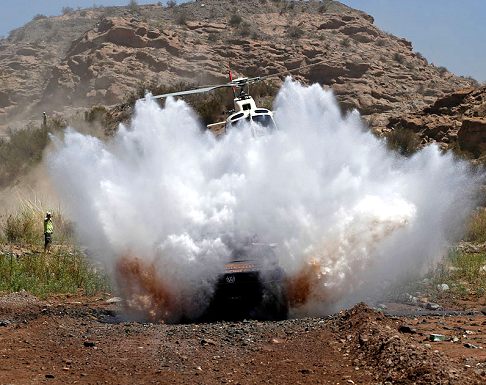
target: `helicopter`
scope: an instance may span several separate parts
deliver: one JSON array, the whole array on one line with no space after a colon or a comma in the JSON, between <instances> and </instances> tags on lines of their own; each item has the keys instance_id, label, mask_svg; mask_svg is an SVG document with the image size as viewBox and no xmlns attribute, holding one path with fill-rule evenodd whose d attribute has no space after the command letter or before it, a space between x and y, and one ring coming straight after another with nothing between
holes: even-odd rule
<instances>
[{"instance_id":1,"label":"helicopter","mask_svg":"<svg viewBox=\"0 0 486 385\"><path fill-rule=\"evenodd\" d=\"M247 78L249 77L241 77L234 79L229 71L229 82L224 84L208 86L194 89L152 96L151 99L159 99L210 92L214 90L227 87L233 89L233 97L234 109L229 112L229 116L225 120L207 125L207 128L217 136L224 134L229 130L236 127L241 127L245 123L249 124L253 136L262 136L277 129L273 116L273 112L265 108L257 106L254 99L249 94L249 85L264 80L260 77Z\"/></svg>"}]
</instances>

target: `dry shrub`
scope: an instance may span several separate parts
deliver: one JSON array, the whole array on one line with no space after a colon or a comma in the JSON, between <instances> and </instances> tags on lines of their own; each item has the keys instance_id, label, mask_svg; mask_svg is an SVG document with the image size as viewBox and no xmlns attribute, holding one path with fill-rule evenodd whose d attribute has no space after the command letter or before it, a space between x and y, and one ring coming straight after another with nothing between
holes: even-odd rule
<instances>
[{"instance_id":1,"label":"dry shrub","mask_svg":"<svg viewBox=\"0 0 486 385\"><path fill-rule=\"evenodd\" d=\"M91 123L94 122L99 122L104 123L106 120L107 115L108 111L107 111L106 107L99 105L100 106L95 106L90 109L90 110L86 112L85 119L86 121Z\"/></svg>"},{"instance_id":2,"label":"dry shrub","mask_svg":"<svg viewBox=\"0 0 486 385\"><path fill-rule=\"evenodd\" d=\"M31 123L24 128L15 131L10 130L7 138L0 139L0 187L8 185L19 176L28 171L30 167L36 164L41 160L43 152L48 143L48 134L65 127L66 123L60 118L49 119L46 126L37 127Z\"/></svg>"},{"instance_id":3,"label":"dry shrub","mask_svg":"<svg viewBox=\"0 0 486 385\"><path fill-rule=\"evenodd\" d=\"M395 128L387 137L387 144L388 148L398 152L402 155L406 156L410 156L417 152L420 148L421 141L418 135L414 132L408 129L402 128Z\"/></svg>"},{"instance_id":4,"label":"dry shrub","mask_svg":"<svg viewBox=\"0 0 486 385\"><path fill-rule=\"evenodd\" d=\"M3 227L3 231L7 242L12 243L31 244L38 243L43 230L41 226L43 224L30 212L25 211L15 215L9 215Z\"/></svg>"},{"instance_id":5,"label":"dry shrub","mask_svg":"<svg viewBox=\"0 0 486 385\"><path fill-rule=\"evenodd\" d=\"M233 27L239 26L242 21L242 17L240 15L236 14L235 14L233 15L232 15L229 21L229 25Z\"/></svg>"},{"instance_id":6,"label":"dry shrub","mask_svg":"<svg viewBox=\"0 0 486 385\"><path fill-rule=\"evenodd\" d=\"M295 26L289 26L287 30L287 34L290 38L297 39L301 38L304 34L304 32L301 27Z\"/></svg>"},{"instance_id":7,"label":"dry shrub","mask_svg":"<svg viewBox=\"0 0 486 385\"><path fill-rule=\"evenodd\" d=\"M470 221L468 226L468 230L466 236L466 240L474 242L486 242L486 209L482 208L473 215Z\"/></svg>"}]
</instances>

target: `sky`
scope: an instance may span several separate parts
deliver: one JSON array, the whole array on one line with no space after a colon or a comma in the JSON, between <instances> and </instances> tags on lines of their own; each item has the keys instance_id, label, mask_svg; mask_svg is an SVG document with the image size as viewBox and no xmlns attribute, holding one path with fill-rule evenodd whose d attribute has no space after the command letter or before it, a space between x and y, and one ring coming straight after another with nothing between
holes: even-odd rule
<instances>
[{"instance_id":1,"label":"sky","mask_svg":"<svg viewBox=\"0 0 486 385\"><path fill-rule=\"evenodd\" d=\"M471 76L479 81L486 82L486 0L340 0L345 4L354 8L361 9L375 18L375 24L381 29L401 37L405 38L413 43L413 49L423 54L429 61L439 66L444 66L458 75Z\"/></svg>"},{"instance_id":2,"label":"sky","mask_svg":"<svg viewBox=\"0 0 486 385\"><path fill-rule=\"evenodd\" d=\"M395 35L405 38L413 43L414 50L423 54L429 61L439 66L444 66L458 75L471 76L480 81L486 81L486 0L341 0L341 2L354 8L361 9L375 18L375 24L382 29ZM91 7L95 5L127 5L130 0L0 0L2 11L0 15L0 36L7 36L10 30L21 26L33 18L36 14L57 15L61 13L63 7ZM139 4L155 3L155 0L138 0Z\"/></svg>"}]
</instances>

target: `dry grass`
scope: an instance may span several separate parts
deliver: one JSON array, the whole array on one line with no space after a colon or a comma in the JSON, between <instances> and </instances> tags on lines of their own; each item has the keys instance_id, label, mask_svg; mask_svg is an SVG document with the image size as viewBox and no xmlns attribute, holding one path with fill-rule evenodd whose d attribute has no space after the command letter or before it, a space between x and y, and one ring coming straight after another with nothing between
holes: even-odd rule
<instances>
[{"instance_id":1,"label":"dry grass","mask_svg":"<svg viewBox=\"0 0 486 385\"><path fill-rule=\"evenodd\" d=\"M35 295L42 296L55 293L75 293L80 291L86 295L109 290L108 280L103 270L92 265L83 253L75 248L71 223L63 217L59 210L53 210L54 232L52 254L43 254L43 220L46 209L37 201L23 201L17 212L8 216L0 225L0 292L13 292L21 290L25 290Z\"/></svg>"},{"instance_id":2,"label":"dry grass","mask_svg":"<svg viewBox=\"0 0 486 385\"><path fill-rule=\"evenodd\" d=\"M438 284L447 284L450 288L452 294L459 297L472 295L483 296L486 292L486 253L468 253L455 250L452 250L442 263L437 266L431 276L434 287Z\"/></svg>"},{"instance_id":3,"label":"dry grass","mask_svg":"<svg viewBox=\"0 0 486 385\"><path fill-rule=\"evenodd\" d=\"M24 200L19 205L18 209L14 214L10 214L2 221L0 221L0 241L3 237L5 243L20 245L41 245L43 242L43 222L46 211L51 211L53 215L55 242L59 244L70 244L73 240L73 232L71 222L64 217L59 209L55 210L44 206L41 202L33 200Z\"/></svg>"},{"instance_id":4,"label":"dry grass","mask_svg":"<svg viewBox=\"0 0 486 385\"><path fill-rule=\"evenodd\" d=\"M486 242L486 209L482 208L475 213L472 217L469 223L468 230L466 236L466 240L472 242L478 242L482 243Z\"/></svg>"}]
</instances>

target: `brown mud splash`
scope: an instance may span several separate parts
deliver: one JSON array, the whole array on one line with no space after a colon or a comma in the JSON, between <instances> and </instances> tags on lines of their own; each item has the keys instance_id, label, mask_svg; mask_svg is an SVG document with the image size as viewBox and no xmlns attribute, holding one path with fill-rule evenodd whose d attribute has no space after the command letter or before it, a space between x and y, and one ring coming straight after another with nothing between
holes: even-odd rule
<instances>
[{"instance_id":1,"label":"brown mud splash","mask_svg":"<svg viewBox=\"0 0 486 385\"><path fill-rule=\"evenodd\" d=\"M322 278L321 267L318 261L313 259L307 264L296 274L288 278L286 284L287 298L288 298L290 307L295 308L302 306L307 303L314 294L317 288L321 283Z\"/></svg>"},{"instance_id":2,"label":"brown mud splash","mask_svg":"<svg viewBox=\"0 0 486 385\"><path fill-rule=\"evenodd\" d=\"M154 322L157 321L171 321L178 318L178 297L174 292L163 280L158 273L154 263L148 263L137 257L126 255L119 259L116 265L116 279L121 295L126 301L126 311L134 317Z\"/></svg>"},{"instance_id":3,"label":"brown mud splash","mask_svg":"<svg viewBox=\"0 0 486 385\"><path fill-rule=\"evenodd\" d=\"M313 314L316 310L320 313L325 312L331 309L348 295L359 288L361 283L356 275L360 271L365 270L367 265L360 261L355 261L350 264L349 268L341 272L342 276L337 280L335 274L323 272L325 265L321 259L316 258L312 258L295 274L288 277L286 283L286 292L290 307L299 310L303 310L305 314L309 311Z\"/></svg>"}]
</instances>

